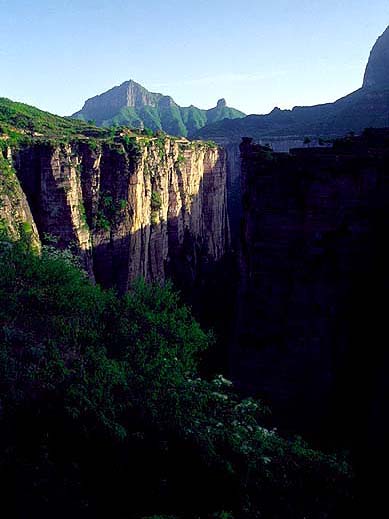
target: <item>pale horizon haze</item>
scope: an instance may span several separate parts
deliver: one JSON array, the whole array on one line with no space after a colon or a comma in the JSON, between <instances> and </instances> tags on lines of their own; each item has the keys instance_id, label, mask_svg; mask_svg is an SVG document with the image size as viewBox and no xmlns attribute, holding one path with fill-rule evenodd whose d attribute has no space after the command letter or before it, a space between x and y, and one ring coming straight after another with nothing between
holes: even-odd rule
<instances>
[{"instance_id":1,"label":"pale horizon haze","mask_svg":"<svg viewBox=\"0 0 389 519\"><path fill-rule=\"evenodd\" d=\"M27 103L59 115L70 115L81 108L85 100L131 78L151 91L171 95L180 106L196 105L200 108L213 108L219 98L226 98L228 104L247 113L268 113L273 107L288 108L334 101L360 87L371 47L389 24L389 2L383 0L361 1L274 0L270 2L247 0L243 2L214 0L180 1L68 0L0 0L0 96Z\"/></svg>"}]
</instances>

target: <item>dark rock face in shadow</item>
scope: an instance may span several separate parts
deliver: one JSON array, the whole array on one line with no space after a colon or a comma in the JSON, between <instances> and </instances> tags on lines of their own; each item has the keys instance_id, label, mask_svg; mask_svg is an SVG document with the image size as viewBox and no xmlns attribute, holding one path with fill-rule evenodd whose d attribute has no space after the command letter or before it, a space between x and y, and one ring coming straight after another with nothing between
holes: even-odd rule
<instances>
[{"instance_id":1,"label":"dark rock face in shadow","mask_svg":"<svg viewBox=\"0 0 389 519\"><path fill-rule=\"evenodd\" d=\"M375 90L389 89L389 74L388 70L389 56L389 26L378 39L372 49L366 69L364 77L363 87Z\"/></svg>"},{"instance_id":2,"label":"dark rock face in shadow","mask_svg":"<svg viewBox=\"0 0 389 519\"><path fill-rule=\"evenodd\" d=\"M271 404L277 423L310 436L322 445L341 445L354 451L356 468L366 492L370 477L376 482L375 494L382 488L375 477L378 465L386 466L385 446L389 431L387 408L389 396L389 355L386 298L389 288L389 250L387 243L389 224L389 131L366 131L363 137L346 139L336 143L333 149L292 150L290 154L275 154L245 138L241 146L244 216L242 224L242 246L240 261L239 311L236 340L231 352L230 364L233 377L245 392L258 394Z\"/></svg>"},{"instance_id":3,"label":"dark rock face in shadow","mask_svg":"<svg viewBox=\"0 0 389 519\"><path fill-rule=\"evenodd\" d=\"M221 139L216 138L215 141L219 145L223 147L226 155L227 185L227 203L229 219L231 239L231 248L235 251L239 248L240 236L240 223L242 215L242 203L241 180L241 157L239 143L240 145L240 139L235 142L231 142L227 139L219 138Z\"/></svg>"}]
</instances>

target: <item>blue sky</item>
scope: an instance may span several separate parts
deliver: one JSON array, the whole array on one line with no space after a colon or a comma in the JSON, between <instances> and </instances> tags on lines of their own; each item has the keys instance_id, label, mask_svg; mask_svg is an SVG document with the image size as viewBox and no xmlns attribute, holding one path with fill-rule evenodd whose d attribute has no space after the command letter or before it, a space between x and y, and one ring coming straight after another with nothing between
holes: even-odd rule
<instances>
[{"instance_id":1,"label":"blue sky","mask_svg":"<svg viewBox=\"0 0 389 519\"><path fill-rule=\"evenodd\" d=\"M150 90L170 94L181 105L193 104L205 108L214 106L218 98L225 97L229 105L250 113L266 113L276 106L283 108L332 101L360 87L370 48L389 23L389 0L195 0L109 0L0 0L0 96L26 102L55 113L66 115L80 109L85 99L102 92L128 79L134 79Z\"/></svg>"}]
</instances>

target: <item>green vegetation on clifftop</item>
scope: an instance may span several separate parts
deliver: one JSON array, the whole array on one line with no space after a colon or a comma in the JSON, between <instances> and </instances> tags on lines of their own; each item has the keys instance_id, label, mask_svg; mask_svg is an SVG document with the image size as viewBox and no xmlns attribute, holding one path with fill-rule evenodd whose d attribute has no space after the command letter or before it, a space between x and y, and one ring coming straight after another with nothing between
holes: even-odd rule
<instances>
[{"instance_id":1,"label":"green vegetation on clifftop","mask_svg":"<svg viewBox=\"0 0 389 519\"><path fill-rule=\"evenodd\" d=\"M0 152L10 146L29 144L33 142L44 142L52 144L57 144L81 141L88 143L91 149L97 150L102 143L106 143L110 145L124 146L129 151L137 151L139 143L147 144L153 141L160 147L167 135L157 126L155 133L147 128L142 130L125 126L125 121L110 128L100 128L91 123L87 123L80 120L57 116L28 105L0 97ZM199 143L208 146L215 146L213 142Z\"/></svg>"}]
</instances>

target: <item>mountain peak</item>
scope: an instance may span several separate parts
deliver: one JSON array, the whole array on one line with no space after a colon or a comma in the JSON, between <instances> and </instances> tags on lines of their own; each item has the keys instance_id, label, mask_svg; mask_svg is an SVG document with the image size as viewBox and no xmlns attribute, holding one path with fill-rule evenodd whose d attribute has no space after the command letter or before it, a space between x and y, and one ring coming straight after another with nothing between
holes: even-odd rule
<instances>
[{"instance_id":1,"label":"mountain peak","mask_svg":"<svg viewBox=\"0 0 389 519\"><path fill-rule=\"evenodd\" d=\"M366 69L363 84L363 88L368 88L378 90L389 88L389 25L382 35L378 39L372 49Z\"/></svg>"},{"instance_id":2,"label":"mountain peak","mask_svg":"<svg viewBox=\"0 0 389 519\"><path fill-rule=\"evenodd\" d=\"M202 110L192 105L187 108L178 106L170 96L151 92L138 83L131 79L111 89L86 101L83 108L72 116L84 120L93 120L100 126L124 125L136 128L149 128L153 130L162 130L172 135L183 136L193 135L201 128L207 124L226 118L230 119L244 117L243 113L235 109L227 107L225 98L219 99L216 109Z\"/></svg>"}]
</instances>

